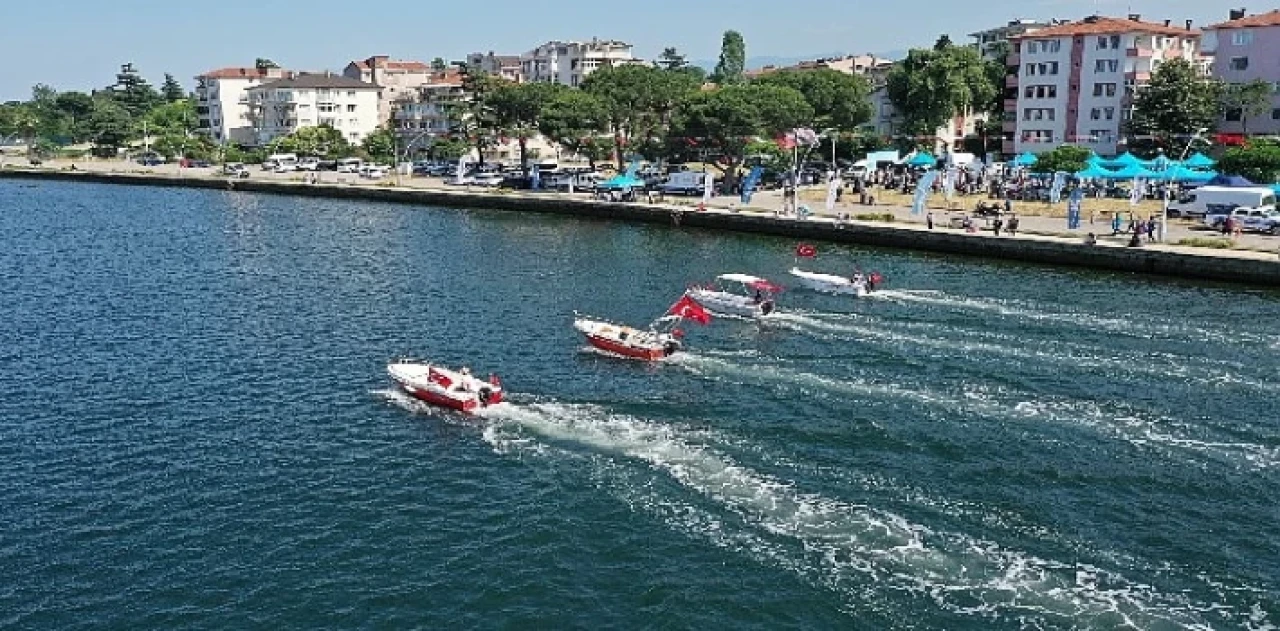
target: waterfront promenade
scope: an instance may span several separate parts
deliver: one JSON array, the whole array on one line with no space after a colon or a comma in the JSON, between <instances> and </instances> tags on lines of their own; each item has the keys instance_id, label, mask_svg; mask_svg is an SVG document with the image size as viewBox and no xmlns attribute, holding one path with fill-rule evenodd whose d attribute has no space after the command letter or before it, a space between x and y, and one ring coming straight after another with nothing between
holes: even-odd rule
<instances>
[{"instance_id":1,"label":"waterfront promenade","mask_svg":"<svg viewBox=\"0 0 1280 631\"><path fill-rule=\"evenodd\" d=\"M0 166L0 176L86 178L134 184L182 185L185 180L203 189L226 186L271 193L380 199L394 201L517 209L616 217L625 219L747 231L1027 261L1276 286L1280 284L1280 258L1275 251L1280 239L1262 235L1242 235L1235 249L1219 249L1155 243L1129 249L1126 235L1112 237L1104 220L1069 233L1060 218L1022 216L1017 236L996 236L984 228L973 234L949 226L947 212L933 209L935 228L927 229L922 216L911 215L909 208L884 205L864 206L847 196L833 213L892 215L894 221L841 221L821 208L821 203L805 202L818 213L803 220L781 214L782 200L777 190L758 193L748 208L742 208L736 197L719 196L699 212L700 197L667 197L664 201L623 203L593 200L588 193L516 192L449 186L438 178L393 176L381 181L364 180L350 174L320 172L317 183L306 183L304 173L277 174L253 168L250 178L230 180L216 169L177 169L175 165L148 167L120 161L77 161L73 173L70 162L52 163L36 168L24 167L12 159ZM1188 223L1171 222L1168 242L1184 238L1217 236ZM1084 235L1092 231L1098 236L1098 245L1084 245Z\"/></svg>"}]
</instances>

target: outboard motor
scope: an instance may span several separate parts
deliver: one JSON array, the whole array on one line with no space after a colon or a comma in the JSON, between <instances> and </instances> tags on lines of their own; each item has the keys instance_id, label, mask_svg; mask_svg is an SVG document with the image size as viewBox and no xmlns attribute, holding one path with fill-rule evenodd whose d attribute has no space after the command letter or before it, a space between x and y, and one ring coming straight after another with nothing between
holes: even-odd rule
<instances>
[{"instance_id":1,"label":"outboard motor","mask_svg":"<svg viewBox=\"0 0 1280 631\"><path fill-rule=\"evenodd\" d=\"M765 301L761 303L761 311L762 315L768 315L773 311L774 307L774 303L770 300L771 301Z\"/></svg>"},{"instance_id":2,"label":"outboard motor","mask_svg":"<svg viewBox=\"0 0 1280 631\"><path fill-rule=\"evenodd\" d=\"M478 399L482 405L488 406L489 404L493 393L490 387L482 387L479 391L478 395Z\"/></svg>"},{"instance_id":3,"label":"outboard motor","mask_svg":"<svg viewBox=\"0 0 1280 631\"><path fill-rule=\"evenodd\" d=\"M664 354L668 356L672 355L680 349L680 342L673 340L668 340L664 345Z\"/></svg>"}]
</instances>

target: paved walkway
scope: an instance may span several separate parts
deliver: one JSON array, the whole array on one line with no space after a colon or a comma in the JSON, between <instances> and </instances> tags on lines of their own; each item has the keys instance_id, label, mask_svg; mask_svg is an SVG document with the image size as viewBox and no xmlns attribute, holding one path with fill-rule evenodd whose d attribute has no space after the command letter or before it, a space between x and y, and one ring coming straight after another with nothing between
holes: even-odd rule
<instances>
[{"instance_id":1,"label":"paved walkway","mask_svg":"<svg viewBox=\"0 0 1280 631\"><path fill-rule=\"evenodd\" d=\"M1109 223L1100 220L1091 226L1086 219L1079 230L1067 231L1064 219L1020 214L1020 229L1015 237L993 235L984 220L977 223L982 229L974 238L1006 238L1082 242L1087 233L1092 232L1098 237L1098 247L1127 247L1128 235L1112 236ZM1280 247L1280 237L1245 233L1237 240L1238 249L1221 249L1144 243L1144 247L1205 256L1228 257L1257 260L1276 260ZM224 179L218 168L179 169L173 164L145 167L132 162L95 160L79 161L62 161L47 162L41 169L67 169L74 163L77 169L87 171L147 174L152 173L174 176ZM885 205L865 206L847 198L829 214L820 202L802 201L816 212L809 220L831 222L838 213L848 213L851 217L866 213L892 214L895 222L883 224L913 230L927 231L924 215L913 215L907 207ZM442 178L400 176L398 186L474 194L486 190L445 184ZM398 181L395 175L381 181L362 179L355 175L332 172L318 172L320 185L383 186ZM1196 224L1184 221L1172 221L1166 241L1174 243L1183 238L1222 236L1214 232L1196 229ZM783 206L782 192L774 190L757 193L749 206L749 210L780 213ZM700 197L667 197L661 202L652 205L664 209L692 211L701 201ZM299 173L280 174L251 167L251 178L301 183L307 174ZM742 206L736 197L716 196L707 207L707 212L734 212ZM961 217L964 211L950 212L934 209L935 231L961 233L961 229L949 228L948 216ZM0 156L0 169L5 165L28 168L25 160ZM563 192L523 192L517 194L570 196ZM980 197L972 196L956 202L971 207ZM574 193L575 198L590 198L589 193ZM810 194L821 195L820 189L814 188Z\"/></svg>"}]
</instances>

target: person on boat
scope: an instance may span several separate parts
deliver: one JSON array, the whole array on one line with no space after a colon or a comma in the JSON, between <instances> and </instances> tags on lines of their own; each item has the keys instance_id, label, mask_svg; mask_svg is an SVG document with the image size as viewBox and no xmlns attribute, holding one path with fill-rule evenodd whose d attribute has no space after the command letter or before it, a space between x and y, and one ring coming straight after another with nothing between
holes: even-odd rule
<instances>
[{"instance_id":1,"label":"person on boat","mask_svg":"<svg viewBox=\"0 0 1280 631\"><path fill-rule=\"evenodd\" d=\"M764 297L761 290L757 288L753 297L753 302L758 305L764 301Z\"/></svg>"},{"instance_id":2,"label":"person on boat","mask_svg":"<svg viewBox=\"0 0 1280 631\"><path fill-rule=\"evenodd\" d=\"M851 283L855 286L865 286L866 282L863 274L860 269L856 269L851 277Z\"/></svg>"}]
</instances>

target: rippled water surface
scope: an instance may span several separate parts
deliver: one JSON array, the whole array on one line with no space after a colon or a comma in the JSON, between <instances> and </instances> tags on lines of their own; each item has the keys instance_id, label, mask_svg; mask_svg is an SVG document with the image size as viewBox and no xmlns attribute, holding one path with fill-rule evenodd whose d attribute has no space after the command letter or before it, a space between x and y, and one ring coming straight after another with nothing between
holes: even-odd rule
<instances>
[{"instance_id":1,"label":"rippled water surface","mask_svg":"<svg viewBox=\"0 0 1280 631\"><path fill-rule=\"evenodd\" d=\"M794 242L781 239L500 213L195 191L0 181L0 628L508 627L517 628L1274 628L1280 621L1280 296L1273 292L825 245L810 266L825 272L875 267L889 279L886 290L859 300L786 290L777 317L760 324L731 318L688 328L689 353L658 365L639 365L587 352L570 325L573 310L640 324L661 313L687 285L728 271L760 274L786 285ZM393 391L384 364L404 354L501 373L513 400L476 419L432 411Z\"/></svg>"}]
</instances>

